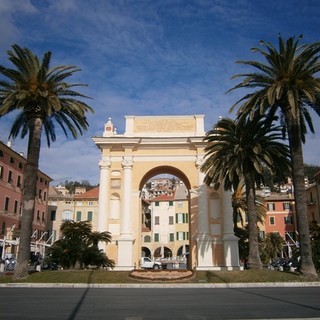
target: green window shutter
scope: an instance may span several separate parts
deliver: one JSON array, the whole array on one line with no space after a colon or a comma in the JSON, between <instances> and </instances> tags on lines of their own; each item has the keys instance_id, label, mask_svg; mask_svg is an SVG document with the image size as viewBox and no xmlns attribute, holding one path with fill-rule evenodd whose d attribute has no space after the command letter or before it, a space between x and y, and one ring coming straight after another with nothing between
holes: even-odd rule
<instances>
[{"instance_id":1,"label":"green window shutter","mask_svg":"<svg viewBox=\"0 0 320 320\"><path fill-rule=\"evenodd\" d=\"M178 222L178 214L176 214L176 225Z\"/></svg>"},{"instance_id":2,"label":"green window shutter","mask_svg":"<svg viewBox=\"0 0 320 320\"><path fill-rule=\"evenodd\" d=\"M173 201L169 201L169 206L173 206Z\"/></svg>"},{"instance_id":3,"label":"green window shutter","mask_svg":"<svg viewBox=\"0 0 320 320\"><path fill-rule=\"evenodd\" d=\"M174 233L170 233L169 237L170 235L170 242L173 242L174 240Z\"/></svg>"},{"instance_id":4,"label":"green window shutter","mask_svg":"<svg viewBox=\"0 0 320 320\"><path fill-rule=\"evenodd\" d=\"M93 219L93 212L92 211L88 211L87 215L87 219L88 221L92 221Z\"/></svg>"},{"instance_id":5,"label":"green window shutter","mask_svg":"<svg viewBox=\"0 0 320 320\"><path fill-rule=\"evenodd\" d=\"M159 206L159 201L156 201L155 204L155 206Z\"/></svg>"},{"instance_id":6,"label":"green window shutter","mask_svg":"<svg viewBox=\"0 0 320 320\"><path fill-rule=\"evenodd\" d=\"M77 211L76 214L76 221L81 221L81 211Z\"/></svg>"},{"instance_id":7,"label":"green window shutter","mask_svg":"<svg viewBox=\"0 0 320 320\"><path fill-rule=\"evenodd\" d=\"M184 214L186 215L186 223L189 223L188 214L189 213Z\"/></svg>"},{"instance_id":8,"label":"green window shutter","mask_svg":"<svg viewBox=\"0 0 320 320\"><path fill-rule=\"evenodd\" d=\"M159 235L160 234L156 233L154 235L154 240L155 242L159 242Z\"/></svg>"}]
</instances>

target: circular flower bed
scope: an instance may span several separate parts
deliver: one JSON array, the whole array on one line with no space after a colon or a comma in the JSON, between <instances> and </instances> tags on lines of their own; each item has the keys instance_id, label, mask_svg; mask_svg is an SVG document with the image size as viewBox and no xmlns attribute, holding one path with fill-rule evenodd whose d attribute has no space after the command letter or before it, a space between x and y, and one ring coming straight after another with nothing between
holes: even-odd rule
<instances>
[{"instance_id":1,"label":"circular flower bed","mask_svg":"<svg viewBox=\"0 0 320 320\"><path fill-rule=\"evenodd\" d=\"M172 281L179 280L191 277L193 274L193 272L189 270L137 270L133 270L130 274L129 276L136 279L146 280L157 281Z\"/></svg>"}]
</instances>

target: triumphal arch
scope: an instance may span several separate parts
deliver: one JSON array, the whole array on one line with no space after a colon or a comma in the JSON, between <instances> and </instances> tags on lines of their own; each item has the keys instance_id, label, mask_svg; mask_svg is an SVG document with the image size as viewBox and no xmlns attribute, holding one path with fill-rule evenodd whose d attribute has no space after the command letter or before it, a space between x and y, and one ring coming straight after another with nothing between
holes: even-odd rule
<instances>
[{"instance_id":1,"label":"triumphal arch","mask_svg":"<svg viewBox=\"0 0 320 320\"><path fill-rule=\"evenodd\" d=\"M93 141L101 151L100 172L99 203L97 225L98 231L109 231L112 235L112 243L103 248L106 252L108 257L114 260L116 264L115 270L131 270L139 266L142 245L141 228L141 223L143 208L141 197L142 188L151 177L165 173L174 175L179 178L187 188L189 204L189 260L188 267L200 270L230 270L239 269L238 241L233 232L232 206L230 193L208 187L203 183L204 175L200 170L204 157L204 115L186 115L182 116L125 116L125 130L124 134L119 134L110 118L104 127L103 135L99 137L93 137Z\"/></svg>"}]
</instances>

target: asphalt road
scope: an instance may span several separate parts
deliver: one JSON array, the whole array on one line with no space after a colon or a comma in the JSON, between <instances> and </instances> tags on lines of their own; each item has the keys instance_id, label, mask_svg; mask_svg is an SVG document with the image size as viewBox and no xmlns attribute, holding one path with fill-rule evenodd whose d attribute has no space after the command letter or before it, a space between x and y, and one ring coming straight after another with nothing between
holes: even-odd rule
<instances>
[{"instance_id":1,"label":"asphalt road","mask_svg":"<svg viewBox=\"0 0 320 320\"><path fill-rule=\"evenodd\" d=\"M1 287L0 292L0 320L39 319L97 320L101 319L120 320L179 319L191 320L224 319L320 319L320 287L284 288L179 288L17 288Z\"/></svg>"}]
</instances>

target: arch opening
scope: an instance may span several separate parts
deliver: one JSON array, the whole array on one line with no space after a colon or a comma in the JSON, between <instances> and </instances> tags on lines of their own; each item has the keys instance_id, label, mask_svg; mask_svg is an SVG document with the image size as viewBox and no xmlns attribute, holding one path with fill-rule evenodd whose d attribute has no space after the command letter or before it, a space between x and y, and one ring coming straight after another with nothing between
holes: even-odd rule
<instances>
[{"instance_id":1,"label":"arch opening","mask_svg":"<svg viewBox=\"0 0 320 320\"><path fill-rule=\"evenodd\" d=\"M147 245L152 259L162 262L164 268L169 262L178 268L185 268L190 267L187 263L187 255L182 253L189 251L190 241L190 211L189 196L190 182L184 173L180 170L171 166L161 166L151 170L145 174L141 180L140 185L141 215L141 253L146 254L144 249Z\"/></svg>"}]
</instances>

